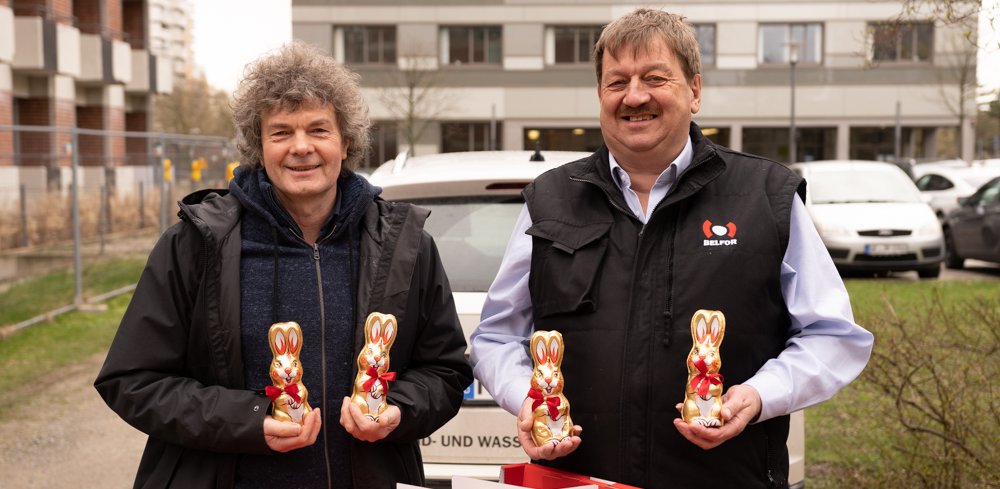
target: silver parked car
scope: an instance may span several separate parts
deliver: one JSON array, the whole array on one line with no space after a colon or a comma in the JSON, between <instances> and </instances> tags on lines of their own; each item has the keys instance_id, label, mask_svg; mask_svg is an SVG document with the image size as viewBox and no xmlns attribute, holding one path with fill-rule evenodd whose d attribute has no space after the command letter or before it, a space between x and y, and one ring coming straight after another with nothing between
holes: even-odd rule
<instances>
[{"instance_id":1,"label":"silver parked car","mask_svg":"<svg viewBox=\"0 0 1000 489\"><path fill-rule=\"evenodd\" d=\"M520 191L540 173L560 165L590 155L582 152L543 152L544 161L533 161L531 151L495 151L488 152L448 153L407 158L403 155L377 169L368 180L383 188L382 198L416 203L432 211L425 228L434 237L451 284L460 319L467 338L478 324L486 293L496 275L512 230L523 204ZM477 381L467 390L463 406L456 417L421 443L426 478L431 486L446 486L453 475L492 480L498 480L501 465L528 461L517 440L514 417L498 406ZM789 481L792 487L802 487L804 479L804 417L800 411L792 414L788 445L790 460Z\"/></svg>"},{"instance_id":2,"label":"silver parked car","mask_svg":"<svg viewBox=\"0 0 1000 489\"><path fill-rule=\"evenodd\" d=\"M923 278L934 278L939 276L944 254L944 244L941 226L934 212L923 199L911 179L895 165L871 161L820 161L791 165L792 169L807 180L807 208L837 268L842 271L867 271L879 273L914 270Z\"/></svg>"},{"instance_id":3,"label":"silver parked car","mask_svg":"<svg viewBox=\"0 0 1000 489\"><path fill-rule=\"evenodd\" d=\"M942 164L933 163L917 165L913 169L915 183L917 187L929 200L931 206L942 221L949 212L959 208L958 199L972 195L981 186L995 177L1000 177L1000 165L989 165L982 162L975 162L968 164L963 161L959 161Z\"/></svg>"}]
</instances>

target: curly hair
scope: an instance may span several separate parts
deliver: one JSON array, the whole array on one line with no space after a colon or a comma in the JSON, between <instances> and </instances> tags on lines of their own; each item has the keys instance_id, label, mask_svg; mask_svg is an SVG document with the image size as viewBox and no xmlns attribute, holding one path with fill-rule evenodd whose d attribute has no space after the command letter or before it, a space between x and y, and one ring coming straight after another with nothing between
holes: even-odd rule
<instances>
[{"instance_id":1,"label":"curly hair","mask_svg":"<svg viewBox=\"0 0 1000 489\"><path fill-rule=\"evenodd\" d=\"M360 77L314 47L301 41L293 41L247 65L232 104L234 124L238 132L237 148L243 164L252 169L262 167L262 153L261 124L262 116L276 109L291 111L318 104L333 107L341 134L349 145L342 172L355 169L369 151L371 123L368 114L368 107L362 96L359 83Z\"/></svg>"},{"instance_id":2,"label":"curly hair","mask_svg":"<svg viewBox=\"0 0 1000 489\"><path fill-rule=\"evenodd\" d=\"M689 81L702 72L699 46L694 31L683 16L653 9L640 8L615 20L604 28L594 50L594 59L598 85L602 81L603 55L606 51L616 59L622 49L631 48L634 54L650 45L659 36L678 57L686 78Z\"/></svg>"}]
</instances>

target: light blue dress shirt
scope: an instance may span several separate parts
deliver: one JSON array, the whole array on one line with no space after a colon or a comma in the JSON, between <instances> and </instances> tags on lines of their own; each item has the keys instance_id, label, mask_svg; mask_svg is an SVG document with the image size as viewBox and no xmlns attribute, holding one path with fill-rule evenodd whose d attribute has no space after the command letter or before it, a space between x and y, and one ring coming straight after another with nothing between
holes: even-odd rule
<instances>
[{"instance_id":1,"label":"light blue dress shirt","mask_svg":"<svg viewBox=\"0 0 1000 489\"><path fill-rule=\"evenodd\" d=\"M782 353L765 363L745 384L754 387L760 395L763 407L757 422L794 412L827 400L858 376L868 361L873 343L873 335L855 323L846 289L801 199L793 198L788 246L781 265L780 280L783 296L791 317L790 336ZM527 348L532 329L532 308L528 286L533 238L524 233L532 224L526 205L521 212L510 239L497 276L489 290L484 304L480 323L471 336L471 357L475 376L505 410L517 416L526 396L533 367ZM650 191L647 209L653 210L693 161L693 149L690 137L682 152L661 174ZM645 224L648 219L626 173L609 152L611 171L632 212Z\"/></svg>"}]
</instances>

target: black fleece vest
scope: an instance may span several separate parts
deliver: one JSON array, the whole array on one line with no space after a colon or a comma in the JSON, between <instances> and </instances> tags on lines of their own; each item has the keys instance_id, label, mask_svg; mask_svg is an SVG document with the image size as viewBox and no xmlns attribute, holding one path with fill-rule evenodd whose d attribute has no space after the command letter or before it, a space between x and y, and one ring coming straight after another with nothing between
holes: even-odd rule
<instances>
[{"instance_id":1,"label":"black fleece vest","mask_svg":"<svg viewBox=\"0 0 1000 489\"><path fill-rule=\"evenodd\" d=\"M780 288L779 275L787 243L791 203L797 190L805 188L800 178L779 164L712 145L693 124L694 162L653 212L646 226L632 214L611 178L606 147L589 157L545 173L523 192L534 224L527 232L533 236L530 288L536 329L562 331L567 352L562 366L574 421L584 427L583 443L573 454L550 464L563 469L644 487L787 487L787 416L748 426L744 433L707 452L685 440L671 423L679 415L674 405L683 401L687 373L685 359L692 346L690 319L697 309L719 309L726 315L726 333L720 353L726 388L749 379L768 359L778 356L788 338L790 321Z\"/></svg>"}]
</instances>

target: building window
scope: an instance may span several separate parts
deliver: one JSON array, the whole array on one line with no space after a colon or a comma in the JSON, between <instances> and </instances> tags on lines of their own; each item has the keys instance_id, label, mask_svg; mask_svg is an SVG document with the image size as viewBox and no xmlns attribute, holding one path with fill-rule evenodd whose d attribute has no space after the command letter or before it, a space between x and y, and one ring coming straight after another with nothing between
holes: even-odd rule
<instances>
[{"instance_id":1,"label":"building window","mask_svg":"<svg viewBox=\"0 0 1000 489\"><path fill-rule=\"evenodd\" d=\"M789 129L785 127L774 128L743 128L743 151L781 162L789 162ZM834 159L836 151L836 128L801 128L797 128L798 136L796 143L796 162L803 162Z\"/></svg>"},{"instance_id":2,"label":"building window","mask_svg":"<svg viewBox=\"0 0 1000 489\"><path fill-rule=\"evenodd\" d=\"M343 28L345 62L351 64L396 64L396 26L348 26Z\"/></svg>"},{"instance_id":3,"label":"building window","mask_svg":"<svg viewBox=\"0 0 1000 489\"><path fill-rule=\"evenodd\" d=\"M396 157L398 153L397 131L397 123L393 121L377 121L373 123L371 131L371 147L365 159L361 163L361 169L367 171L371 171L387 161L391 160Z\"/></svg>"},{"instance_id":4,"label":"building window","mask_svg":"<svg viewBox=\"0 0 1000 489\"><path fill-rule=\"evenodd\" d=\"M702 66L714 66L716 63L715 55L716 45L716 24L693 24L692 26L699 44L701 57Z\"/></svg>"},{"instance_id":5,"label":"building window","mask_svg":"<svg viewBox=\"0 0 1000 489\"><path fill-rule=\"evenodd\" d=\"M594 152L602 146L603 140L600 128L524 128L524 149L534 151L536 147L542 150L557 151L579 151Z\"/></svg>"},{"instance_id":6,"label":"building window","mask_svg":"<svg viewBox=\"0 0 1000 489\"><path fill-rule=\"evenodd\" d=\"M900 158L931 159L957 158L959 151L958 132L957 127L901 127ZM850 143L849 158L854 159L892 161L895 157L895 128L890 126L883 127L851 127L850 132Z\"/></svg>"},{"instance_id":7,"label":"building window","mask_svg":"<svg viewBox=\"0 0 1000 489\"><path fill-rule=\"evenodd\" d=\"M871 41L870 59L875 62L925 62L930 61L933 50L933 23L914 23L878 22L868 24Z\"/></svg>"},{"instance_id":8,"label":"building window","mask_svg":"<svg viewBox=\"0 0 1000 489\"><path fill-rule=\"evenodd\" d=\"M441 146L441 152L478 151L498 149L502 147L502 123L497 121L494 125L489 122L449 122L441 124L442 141Z\"/></svg>"},{"instance_id":9,"label":"building window","mask_svg":"<svg viewBox=\"0 0 1000 489\"><path fill-rule=\"evenodd\" d=\"M759 28L759 48L758 61L762 64L788 64L790 53L793 47L797 50L797 63L802 64L820 64L822 60L822 23L798 23L796 24L761 24Z\"/></svg>"},{"instance_id":10,"label":"building window","mask_svg":"<svg viewBox=\"0 0 1000 489\"><path fill-rule=\"evenodd\" d=\"M484 26L450 26L442 29L441 48L442 63L451 65L470 64L501 64L501 29L497 26L488 27Z\"/></svg>"},{"instance_id":11,"label":"building window","mask_svg":"<svg viewBox=\"0 0 1000 489\"><path fill-rule=\"evenodd\" d=\"M552 28L554 37L554 63L559 64L570 64L593 63L594 47L602 31L602 26L556 26Z\"/></svg>"},{"instance_id":12,"label":"building window","mask_svg":"<svg viewBox=\"0 0 1000 489\"><path fill-rule=\"evenodd\" d=\"M731 131L729 127L705 126L700 126L702 135L709 139L714 143L721 146L730 147Z\"/></svg>"}]
</instances>

